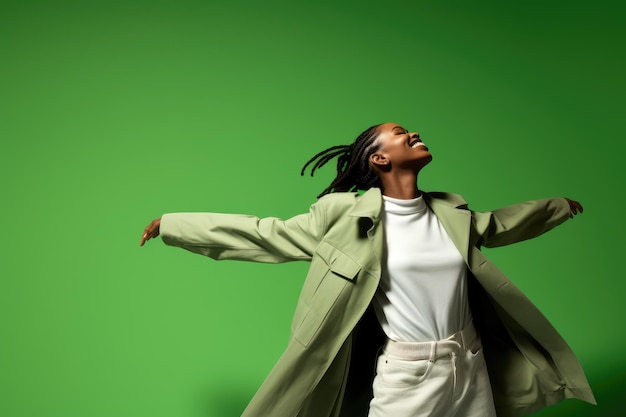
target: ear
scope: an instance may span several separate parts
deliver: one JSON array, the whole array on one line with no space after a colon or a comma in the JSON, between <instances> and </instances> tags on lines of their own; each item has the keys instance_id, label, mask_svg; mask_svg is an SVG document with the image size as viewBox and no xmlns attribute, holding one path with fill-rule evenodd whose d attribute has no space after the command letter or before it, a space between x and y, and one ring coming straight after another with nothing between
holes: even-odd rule
<instances>
[{"instance_id":1,"label":"ear","mask_svg":"<svg viewBox=\"0 0 626 417\"><path fill-rule=\"evenodd\" d=\"M371 155L370 154L369 161L370 163L374 168L386 171L389 170L390 166L390 162L383 153L379 152L376 152Z\"/></svg>"}]
</instances>

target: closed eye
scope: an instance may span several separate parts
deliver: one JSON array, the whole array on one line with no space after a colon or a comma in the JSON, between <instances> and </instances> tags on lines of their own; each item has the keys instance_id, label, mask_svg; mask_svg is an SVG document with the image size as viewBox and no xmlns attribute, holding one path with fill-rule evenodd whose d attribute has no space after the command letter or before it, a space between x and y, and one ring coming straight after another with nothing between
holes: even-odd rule
<instances>
[{"instance_id":1,"label":"closed eye","mask_svg":"<svg viewBox=\"0 0 626 417\"><path fill-rule=\"evenodd\" d=\"M397 130L395 134L397 135L400 134L408 134L408 130L407 130L400 126L396 126L391 130Z\"/></svg>"}]
</instances>

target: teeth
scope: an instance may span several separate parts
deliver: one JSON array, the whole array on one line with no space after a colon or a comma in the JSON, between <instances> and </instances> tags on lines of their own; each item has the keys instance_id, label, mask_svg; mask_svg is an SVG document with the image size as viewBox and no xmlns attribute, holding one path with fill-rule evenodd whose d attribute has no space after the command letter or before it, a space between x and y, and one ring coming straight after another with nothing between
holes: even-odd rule
<instances>
[{"instance_id":1,"label":"teeth","mask_svg":"<svg viewBox=\"0 0 626 417\"><path fill-rule=\"evenodd\" d=\"M412 146L411 144L411 148L415 148L419 146L426 146L422 143L424 142L418 142L414 143Z\"/></svg>"}]
</instances>

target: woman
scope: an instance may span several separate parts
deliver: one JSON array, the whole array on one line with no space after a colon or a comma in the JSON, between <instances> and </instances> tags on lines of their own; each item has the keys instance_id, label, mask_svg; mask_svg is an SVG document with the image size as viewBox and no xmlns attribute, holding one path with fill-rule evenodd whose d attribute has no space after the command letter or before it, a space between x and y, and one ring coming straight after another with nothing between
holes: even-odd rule
<instances>
[{"instance_id":1,"label":"woman","mask_svg":"<svg viewBox=\"0 0 626 417\"><path fill-rule=\"evenodd\" d=\"M304 167L314 164L311 173L337 156L338 175L307 213L285 220L238 215L203 213L166 214L146 227L140 244L161 234L163 242L217 259L235 259L264 262L303 260L312 262L293 318L291 337L286 350L242 415L247 416L367 416L372 417L457 416L461 417L522 416L570 397L595 402L581 367L570 349L541 313L478 249L499 246L535 237L583 211L580 203L564 198L532 201L485 213L472 212L460 196L447 193L423 193L418 187L418 174L433 158L417 133L411 133L396 123L384 123L365 130L352 145L335 146L317 154ZM352 191L367 190L362 195Z\"/></svg>"}]
</instances>

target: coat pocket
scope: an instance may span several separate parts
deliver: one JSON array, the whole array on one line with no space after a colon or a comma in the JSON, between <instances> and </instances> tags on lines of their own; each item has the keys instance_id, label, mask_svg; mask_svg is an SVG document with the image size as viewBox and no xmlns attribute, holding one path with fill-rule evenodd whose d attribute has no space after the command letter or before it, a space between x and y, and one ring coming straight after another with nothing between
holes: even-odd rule
<instances>
[{"instance_id":1,"label":"coat pocket","mask_svg":"<svg viewBox=\"0 0 626 417\"><path fill-rule=\"evenodd\" d=\"M344 252L327 242L322 241L315 251L307 277L303 286L292 324L292 331L295 338L306 347L332 313L333 309L337 307L340 297L353 282L361 269L361 265Z\"/></svg>"},{"instance_id":2,"label":"coat pocket","mask_svg":"<svg viewBox=\"0 0 626 417\"><path fill-rule=\"evenodd\" d=\"M334 273L346 279L353 280L361 269L361 266L348 255L328 242L322 241L315 252L324 260L330 270Z\"/></svg>"}]
</instances>

